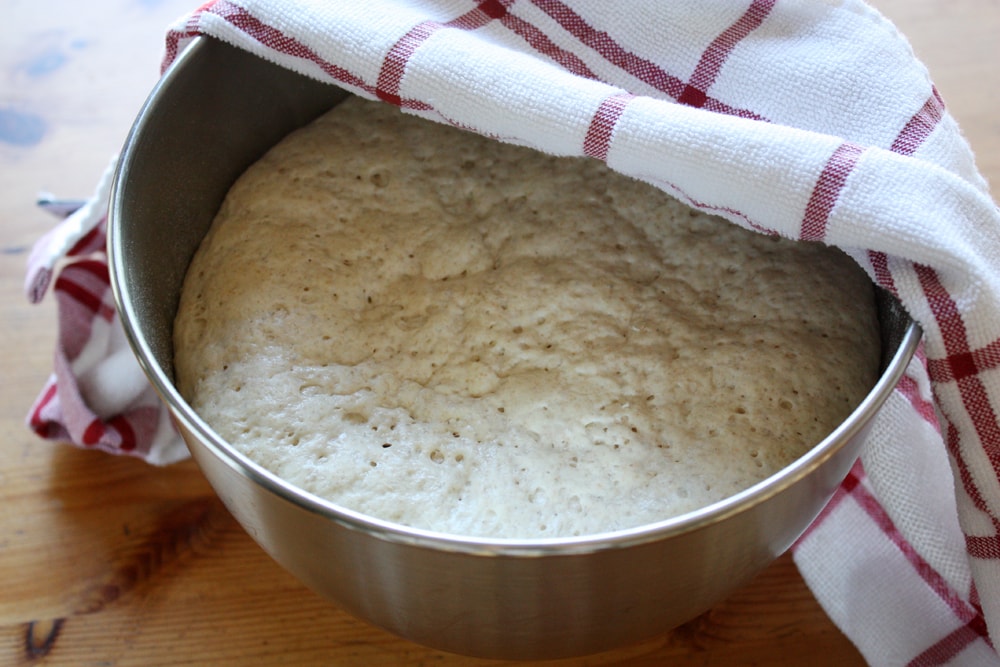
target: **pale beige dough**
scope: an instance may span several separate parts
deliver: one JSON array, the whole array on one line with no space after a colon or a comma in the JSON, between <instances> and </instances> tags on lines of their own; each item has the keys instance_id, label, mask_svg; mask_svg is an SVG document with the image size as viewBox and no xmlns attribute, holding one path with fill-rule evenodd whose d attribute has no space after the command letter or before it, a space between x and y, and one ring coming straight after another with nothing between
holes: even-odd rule
<instances>
[{"instance_id":1,"label":"pale beige dough","mask_svg":"<svg viewBox=\"0 0 1000 667\"><path fill-rule=\"evenodd\" d=\"M388 105L353 98L276 146L235 183L189 269L175 325L176 373L180 392L221 437L287 481L346 507L393 522L459 535L528 538L577 536L631 527L672 517L731 495L780 470L826 436L861 400L876 380L879 349L872 284L862 271L840 251L753 233L686 207L647 184L615 174L595 160L551 157L403 114Z\"/></svg>"}]
</instances>

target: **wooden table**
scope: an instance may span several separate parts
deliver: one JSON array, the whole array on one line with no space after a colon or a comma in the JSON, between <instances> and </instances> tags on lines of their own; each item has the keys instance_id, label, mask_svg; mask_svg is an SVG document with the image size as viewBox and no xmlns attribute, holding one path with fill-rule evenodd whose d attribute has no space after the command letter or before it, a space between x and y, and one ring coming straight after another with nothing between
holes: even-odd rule
<instances>
[{"instance_id":1,"label":"wooden table","mask_svg":"<svg viewBox=\"0 0 1000 667\"><path fill-rule=\"evenodd\" d=\"M198 4L189 1L51 0L46 3L6 2L0 54L0 286L2 356L0 380L0 664L92 665L327 664L484 664L412 645L354 619L314 595L271 561L230 517L191 462L163 468L41 441L24 427L24 414L50 371L55 328L53 301L29 307L21 291L28 248L55 220L34 207L35 194L46 189L66 197L87 197L157 77L165 25ZM709 613L662 637L612 653L561 663L576 665L856 665L864 662L852 645L828 620L786 556ZM991 181L1000 181L1000 94L1000 4L992 0L879 0L875 3L907 34L978 155L980 168Z\"/></svg>"}]
</instances>

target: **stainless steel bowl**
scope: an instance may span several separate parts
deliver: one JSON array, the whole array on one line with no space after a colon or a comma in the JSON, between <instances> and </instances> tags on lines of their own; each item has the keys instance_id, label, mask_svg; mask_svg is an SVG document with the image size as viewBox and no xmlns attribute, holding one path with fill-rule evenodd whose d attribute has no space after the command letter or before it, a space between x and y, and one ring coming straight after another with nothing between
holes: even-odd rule
<instances>
[{"instance_id":1,"label":"stainless steel bowl","mask_svg":"<svg viewBox=\"0 0 1000 667\"><path fill-rule=\"evenodd\" d=\"M172 324L186 267L230 185L250 163L286 134L346 97L343 91L292 73L215 40L200 38L178 60L153 91L124 147L113 192L109 229L110 271L120 316L136 354L169 409L192 454L227 507L263 549L306 584L354 614L410 640L455 653L498 658L549 658L597 652L660 634L706 611L785 551L818 514L854 463L871 420L900 378L919 341L920 331L890 297L880 295L884 374L868 397L838 429L794 464L742 493L687 515L635 529L581 538L514 541L460 538L407 528L349 511L297 489L244 457L219 438L180 397L172 382Z\"/></svg>"}]
</instances>

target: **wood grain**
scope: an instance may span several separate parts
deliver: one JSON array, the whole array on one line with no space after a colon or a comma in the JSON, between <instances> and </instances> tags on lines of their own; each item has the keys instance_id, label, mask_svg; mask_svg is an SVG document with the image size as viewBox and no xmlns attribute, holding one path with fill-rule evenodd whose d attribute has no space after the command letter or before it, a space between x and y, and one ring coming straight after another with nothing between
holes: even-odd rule
<instances>
[{"instance_id":1,"label":"wood grain","mask_svg":"<svg viewBox=\"0 0 1000 667\"><path fill-rule=\"evenodd\" d=\"M24 425L24 416L50 370L55 328L53 303L29 306L21 293L25 260L31 243L55 221L33 206L39 189L70 197L87 197L110 157L120 145L144 97L157 78L164 26L198 3L175 0L97 0L87 3L53 0L47 3L7 2L0 55L0 108L23 120L18 135L6 125L0 138L0 314L2 353L0 399L0 665L361 665L384 664L485 665L494 663L441 653L403 641L353 618L306 589L269 559L230 517L192 462L162 468L37 440ZM861 665L864 661L846 638L829 622L786 555L722 604L687 625L642 644L591 657L543 664L562 665ZM990 181L1000 180L1000 73L994 36L1000 32L1000 4L990 0L879 0L873 3L897 23L909 38L978 155L980 168ZM108 16L123 30L108 30Z\"/></svg>"}]
</instances>

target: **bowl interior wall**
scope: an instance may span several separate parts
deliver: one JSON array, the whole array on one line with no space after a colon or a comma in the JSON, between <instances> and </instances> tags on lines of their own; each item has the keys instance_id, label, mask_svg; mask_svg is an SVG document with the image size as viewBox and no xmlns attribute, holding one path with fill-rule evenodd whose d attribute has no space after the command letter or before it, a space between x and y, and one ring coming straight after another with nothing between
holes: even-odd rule
<instances>
[{"instance_id":1,"label":"bowl interior wall","mask_svg":"<svg viewBox=\"0 0 1000 667\"><path fill-rule=\"evenodd\" d=\"M245 169L290 131L303 125L348 96L342 89L302 76L217 41L201 38L188 48L154 89L129 137L118 168L110 215L112 272L118 276L119 308L128 311L122 321L141 324L141 331L131 331L134 344L169 378L173 378L172 325L186 268L231 185Z\"/></svg>"}]
</instances>

